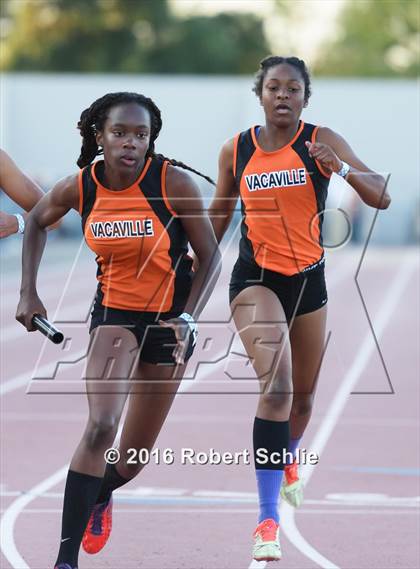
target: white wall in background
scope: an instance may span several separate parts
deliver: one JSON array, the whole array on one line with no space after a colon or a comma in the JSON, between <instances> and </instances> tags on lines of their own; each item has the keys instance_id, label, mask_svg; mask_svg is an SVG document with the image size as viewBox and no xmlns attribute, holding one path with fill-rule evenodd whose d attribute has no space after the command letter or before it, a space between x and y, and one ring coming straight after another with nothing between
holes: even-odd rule
<instances>
[{"instance_id":1,"label":"white wall in background","mask_svg":"<svg viewBox=\"0 0 420 569\"><path fill-rule=\"evenodd\" d=\"M170 157L177 158L216 178L218 154L223 141L251 125L261 123L263 117L259 103L252 91L252 77L102 75L48 74L2 74L0 89L1 132L0 145L29 173L42 181L47 187L57 179L75 171L81 141L76 125L81 111L97 98L108 92L124 90L137 91L153 98L162 111L164 125L156 146L158 151ZM375 230L376 238L384 242L404 242L419 195L419 116L420 102L418 84L413 80L400 80L318 79L313 82L313 95L303 115L304 120L328 126L342 134L369 166L383 173L391 172L390 190L393 197L392 208L382 215Z\"/></svg>"}]
</instances>

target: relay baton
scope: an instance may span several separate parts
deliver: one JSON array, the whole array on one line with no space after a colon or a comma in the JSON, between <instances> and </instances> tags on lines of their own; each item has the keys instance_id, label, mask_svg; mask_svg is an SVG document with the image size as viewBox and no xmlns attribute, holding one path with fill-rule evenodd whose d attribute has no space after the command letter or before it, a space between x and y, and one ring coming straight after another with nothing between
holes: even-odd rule
<instances>
[{"instance_id":1,"label":"relay baton","mask_svg":"<svg viewBox=\"0 0 420 569\"><path fill-rule=\"evenodd\" d=\"M54 343L59 345L63 341L64 337L63 333L52 325L47 319L40 315L35 315L32 320L32 323L35 328L43 334Z\"/></svg>"}]
</instances>

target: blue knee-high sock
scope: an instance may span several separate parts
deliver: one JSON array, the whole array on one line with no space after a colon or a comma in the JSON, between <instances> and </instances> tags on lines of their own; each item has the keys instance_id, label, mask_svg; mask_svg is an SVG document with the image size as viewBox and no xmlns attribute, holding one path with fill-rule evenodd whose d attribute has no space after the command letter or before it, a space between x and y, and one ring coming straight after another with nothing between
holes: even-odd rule
<instances>
[{"instance_id":1,"label":"blue knee-high sock","mask_svg":"<svg viewBox=\"0 0 420 569\"><path fill-rule=\"evenodd\" d=\"M300 444L301 438L302 437L298 438L291 438L290 441L288 448L288 452L292 454L293 458L286 455L286 464L291 464L294 460L296 451Z\"/></svg>"},{"instance_id":2,"label":"blue knee-high sock","mask_svg":"<svg viewBox=\"0 0 420 569\"><path fill-rule=\"evenodd\" d=\"M256 472L260 511L259 516L259 522L269 518L273 519L279 524L279 498L284 469L284 464L282 460L283 452L288 449L290 436L289 427L289 421L274 421L262 419L256 417L254 423L253 437L254 451L254 459ZM261 449L263 449L265 457L271 457L262 465L259 459L262 455L257 452Z\"/></svg>"},{"instance_id":3,"label":"blue knee-high sock","mask_svg":"<svg viewBox=\"0 0 420 569\"><path fill-rule=\"evenodd\" d=\"M279 524L279 509L280 491L284 470L258 470L256 470L256 474L260 509L258 523L269 518L273 519Z\"/></svg>"}]
</instances>

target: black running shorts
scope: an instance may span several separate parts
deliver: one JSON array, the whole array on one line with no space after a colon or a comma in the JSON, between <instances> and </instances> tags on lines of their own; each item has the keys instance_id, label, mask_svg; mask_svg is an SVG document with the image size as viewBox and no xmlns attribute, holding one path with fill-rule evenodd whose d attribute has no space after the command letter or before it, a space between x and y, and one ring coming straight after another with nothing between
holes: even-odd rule
<instances>
[{"instance_id":1,"label":"black running shorts","mask_svg":"<svg viewBox=\"0 0 420 569\"><path fill-rule=\"evenodd\" d=\"M109 325L120 326L128 329L135 335L140 351L140 360L154 364L176 364L172 354L174 348L177 343L175 333L172 329L160 326L158 321L177 317L181 313L171 313L167 312L163 313L134 311L132 310L124 310L106 307L96 301L94 305L89 333L99 326L105 326ZM190 358L194 350L192 333L189 336L189 343L185 357L185 362Z\"/></svg>"},{"instance_id":2,"label":"black running shorts","mask_svg":"<svg viewBox=\"0 0 420 569\"><path fill-rule=\"evenodd\" d=\"M324 258L302 272L288 276L259 267L256 263L252 264L246 263L239 258L234 266L231 278L229 290L230 304L243 289L256 285L264 286L273 291L279 299L285 312L287 322L291 321L293 317L312 312L320 308L326 304L328 299L325 280L324 267Z\"/></svg>"}]
</instances>

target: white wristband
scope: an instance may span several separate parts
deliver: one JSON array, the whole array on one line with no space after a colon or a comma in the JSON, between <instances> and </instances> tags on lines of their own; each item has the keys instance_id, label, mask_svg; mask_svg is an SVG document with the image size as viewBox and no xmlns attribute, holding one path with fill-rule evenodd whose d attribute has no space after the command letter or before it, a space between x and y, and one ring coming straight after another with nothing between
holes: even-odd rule
<instances>
[{"instance_id":1,"label":"white wristband","mask_svg":"<svg viewBox=\"0 0 420 569\"><path fill-rule=\"evenodd\" d=\"M350 170L350 165L344 161L341 161L342 163L341 169L337 172L338 175L344 178L346 177Z\"/></svg>"},{"instance_id":2,"label":"white wristband","mask_svg":"<svg viewBox=\"0 0 420 569\"><path fill-rule=\"evenodd\" d=\"M189 313L183 312L179 317L186 321L190 329L193 339L193 347L196 343L198 332L197 324Z\"/></svg>"},{"instance_id":3,"label":"white wristband","mask_svg":"<svg viewBox=\"0 0 420 569\"><path fill-rule=\"evenodd\" d=\"M25 221L22 215L18 213L14 214L13 214L16 218L18 222L18 233L23 234L25 229Z\"/></svg>"}]
</instances>

